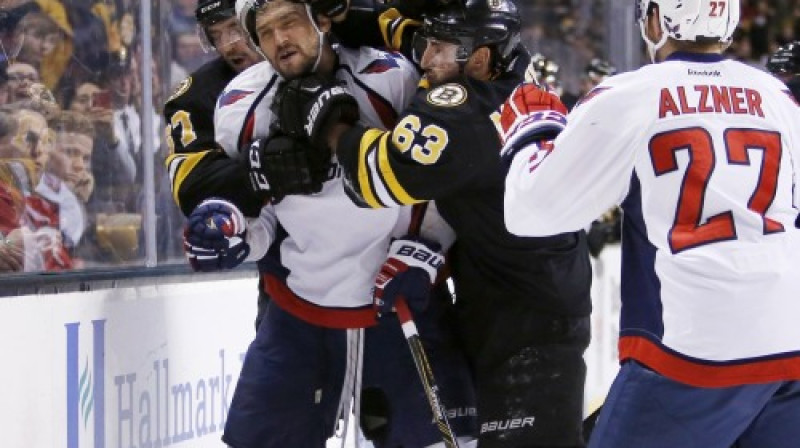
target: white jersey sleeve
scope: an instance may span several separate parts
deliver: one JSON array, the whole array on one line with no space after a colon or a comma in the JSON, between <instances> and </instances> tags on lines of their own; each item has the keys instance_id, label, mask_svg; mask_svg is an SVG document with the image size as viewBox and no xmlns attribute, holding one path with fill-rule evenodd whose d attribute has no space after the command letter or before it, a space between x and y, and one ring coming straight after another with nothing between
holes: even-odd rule
<instances>
[{"instance_id":1,"label":"white jersey sleeve","mask_svg":"<svg viewBox=\"0 0 800 448\"><path fill-rule=\"evenodd\" d=\"M625 84L627 75L621 75L611 83L600 86L591 93L591 99L578 107L568 116L568 123L575 121L582 123L592 122L592 126L568 126L556 139L553 146L532 144L520 151L514 159L507 176L504 208L506 224L510 232L522 236L542 236L583 229L623 198L626 193L634 166L635 150L631 143L632 135L626 130L636 128L636 122L630 114L619 110L614 90L618 84Z\"/></svg>"}]
</instances>

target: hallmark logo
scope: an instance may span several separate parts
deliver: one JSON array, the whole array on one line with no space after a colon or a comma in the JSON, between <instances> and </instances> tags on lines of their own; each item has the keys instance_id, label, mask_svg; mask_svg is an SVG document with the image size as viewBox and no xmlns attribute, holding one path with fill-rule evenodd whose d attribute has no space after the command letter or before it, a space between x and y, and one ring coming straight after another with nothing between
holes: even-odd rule
<instances>
[{"instance_id":1,"label":"hallmark logo","mask_svg":"<svg viewBox=\"0 0 800 448\"><path fill-rule=\"evenodd\" d=\"M697 70L690 68L688 68L688 75L693 76L719 77L721 76L721 72L718 70Z\"/></svg>"},{"instance_id":2,"label":"hallmark logo","mask_svg":"<svg viewBox=\"0 0 800 448\"><path fill-rule=\"evenodd\" d=\"M105 398L104 389L105 367L105 355L104 351L105 339L105 320L92 320L92 332L91 355L85 355L82 369L79 368L81 355L79 330L80 322L66 323L67 361L66 365L67 393L67 448L80 448L81 434L86 434L93 442L94 448L104 448L105 434ZM87 434L90 416L93 417L91 434Z\"/></svg>"}]
</instances>

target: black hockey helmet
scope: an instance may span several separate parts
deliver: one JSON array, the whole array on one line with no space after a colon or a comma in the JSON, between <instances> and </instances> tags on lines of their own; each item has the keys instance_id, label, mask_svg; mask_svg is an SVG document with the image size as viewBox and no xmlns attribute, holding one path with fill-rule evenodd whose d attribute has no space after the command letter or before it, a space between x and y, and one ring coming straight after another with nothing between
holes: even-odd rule
<instances>
[{"instance_id":1,"label":"black hockey helmet","mask_svg":"<svg viewBox=\"0 0 800 448\"><path fill-rule=\"evenodd\" d=\"M208 27L214 24L235 16L235 0L198 0L197 6L195 10L195 17L201 32L204 50L208 51L214 48L214 42L208 32Z\"/></svg>"},{"instance_id":2,"label":"black hockey helmet","mask_svg":"<svg viewBox=\"0 0 800 448\"><path fill-rule=\"evenodd\" d=\"M800 41L795 41L779 48L776 52L769 57L766 67L769 72L775 74L781 74L796 75L800 74Z\"/></svg>"},{"instance_id":3,"label":"black hockey helmet","mask_svg":"<svg viewBox=\"0 0 800 448\"><path fill-rule=\"evenodd\" d=\"M616 68L609 63L609 62L599 58L593 58L587 65L585 69L585 74L594 81L599 82L610 76L613 76L617 72Z\"/></svg>"},{"instance_id":4,"label":"black hockey helmet","mask_svg":"<svg viewBox=\"0 0 800 448\"><path fill-rule=\"evenodd\" d=\"M546 84L552 87L554 87L560 84L560 80L559 76L560 70L560 66L554 61L540 53L536 53L531 56L531 60L530 64L533 68L538 82Z\"/></svg>"},{"instance_id":5,"label":"black hockey helmet","mask_svg":"<svg viewBox=\"0 0 800 448\"><path fill-rule=\"evenodd\" d=\"M502 71L507 69L515 49L520 45L521 18L517 7L509 0L457 0L451 2L436 12L425 16L420 37L436 39L457 44L459 47L456 58L459 63L465 63L474 51L480 47L487 46L493 51L495 58L495 68Z\"/></svg>"},{"instance_id":6,"label":"black hockey helmet","mask_svg":"<svg viewBox=\"0 0 800 448\"><path fill-rule=\"evenodd\" d=\"M235 16L235 0L199 0L195 12L196 21L203 27L210 25Z\"/></svg>"}]
</instances>

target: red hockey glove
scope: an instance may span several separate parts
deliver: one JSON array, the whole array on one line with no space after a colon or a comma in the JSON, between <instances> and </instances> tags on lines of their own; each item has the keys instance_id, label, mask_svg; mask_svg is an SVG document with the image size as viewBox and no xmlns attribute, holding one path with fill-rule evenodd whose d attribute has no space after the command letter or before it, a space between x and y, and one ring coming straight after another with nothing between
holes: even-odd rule
<instances>
[{"instance_id":1,"label":"red hockey glove","mask_svg":"<svg viewBox=\"0 0 800 448\"><path fill-rule=\"evenodd\" d=\"M566 125L566 118L567 110L557 95L542 89L534 83L523 83L516 88L501 108L501 116L500 121L504 146L501 150L501 157L506 163L510 163L516 153L530 143L555 138Z\"/></svg>"},{"instance_id":2,"label":"red hockey glove","mask_svg":"<svg viewBox=\"0 0 800 448\"><path fill-rule=\"evenodd\" d=\"M404 297L412 311L424 311L427 307L431 288L436 278L439 268L444 264L444 257L440 252L440 246L435 243L407 236L392 242L387 258L376 278L373 290L373 306L378 316L393 311L396 300L400 297Z\"/></svg>"}]
</instances>

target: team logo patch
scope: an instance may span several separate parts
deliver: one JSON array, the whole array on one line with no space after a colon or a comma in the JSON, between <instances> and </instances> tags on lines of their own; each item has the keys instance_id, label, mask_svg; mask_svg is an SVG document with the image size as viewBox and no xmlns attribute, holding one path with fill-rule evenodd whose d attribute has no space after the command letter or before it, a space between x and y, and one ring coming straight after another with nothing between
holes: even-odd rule
<instances>
[{"instance_id":1,"label":"team logo patch","mask_svg":"<svg viewBox=\"0 0 800 448\"><path fill-rule=\"evenodd\" d=\"M447 107L454 107L463 104L467 98L467 92L465 88L458 84L450 83L435 88L430 91L427 96L427 101L434 106Z\"/></svg>"},{"instance_id":2,"label":"team logo patch","mask_svg":"<svg viewBox=\"0 0 800 448\"><path fill-rule=\"evenodd\" d=\"M253 93L252 91L235 89L222 94L219 99L219 106L223 107L231 105L237 102Z\"/></svg>"},{"instance_id":3,"label":"team logo patch","mask_svg":"<svg viewBox=\"0 0 800 448\"><path fill-rule=\"evenodd\" d=\"M182 95L187 92L191 85L193 80L191 76L189 76L179 83L176 87L171 95L168 99L167 102L173 101L174 100Z\"/></svg>"}]
</instances>

